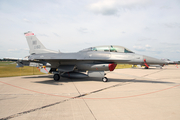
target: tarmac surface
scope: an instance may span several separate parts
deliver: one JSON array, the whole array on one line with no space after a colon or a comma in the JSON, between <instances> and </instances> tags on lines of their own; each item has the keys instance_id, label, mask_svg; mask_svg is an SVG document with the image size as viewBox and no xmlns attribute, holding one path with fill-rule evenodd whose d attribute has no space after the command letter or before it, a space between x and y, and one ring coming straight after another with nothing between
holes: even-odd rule
<instances>
[{"instance_id":1,"label":"tarmac surface","mask_svg":"<svg viewBox=\"0 0 180 120\"><path fill-rule=\"evenodd\" d=\"M44 75L28 76L14 77L0 78L0 119L25 120L43 119L44 120L54 119L71 120L141 120L180 120L180 69L175 66L166 66L162 69L156 68L145 69L139 68L121 69L117 69L114 71L107 74L109 81L105 83L99 78L75 79L61 78L60 82L55 82L52 77L52 75Z\"/></svg>"}]
</instances>

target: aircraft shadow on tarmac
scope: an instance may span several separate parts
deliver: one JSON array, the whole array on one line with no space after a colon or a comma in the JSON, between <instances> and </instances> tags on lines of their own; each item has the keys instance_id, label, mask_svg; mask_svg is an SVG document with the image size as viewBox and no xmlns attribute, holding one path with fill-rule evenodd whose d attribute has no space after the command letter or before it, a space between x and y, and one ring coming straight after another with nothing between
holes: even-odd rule
<instances>
[{"instance_id":1,"label":"aircraft shadow on tarmac","mask_svg":"<svg viewBox=\"0 0 180 120\"><path fill-rule=\"evenodd\" d=\"M60 77L62 78L58 81L54 81L52 75L47 75L49 76L45 75L47 76L32 76L24 77L22 78L29 79L37 79L37 81L33 81L31 82L38 83L46 84L57 85L63 85L60 83L66 82L64 83L73 82L86 82L90 81L101 82L103 83L101 79L102 78L92 78L78 79L66 78ZM174 82L170 82L158 80L145 80L129 79L119 79L109 78L109 81L106 83L111 82L127 82L142 83L154 83L169 84L175 84ZM44 80L38 80L38 78L50 78L52 79Z\"/></svg>"},{"instance_id":2,"label":"aircraft shadow on tarmac","mask_svg":"<svg viewBox=\"0 0 180 120\"><path fill-rule=\"evenodd\" d=\"M147 70L151 69L152 70L161 70L160 68L152 67L148 67L150 68L146 69L142 67L143 68L130 68L133 69L138 69ZM162 68L163 71L164 68Z\"/></svg>"},{"instance_id":3,"label":"aircraft shadow on tarmac","mask_svg":"<svg viewBox=\"0 0 180 120\"><path fill-rule=\"evenodd\" d=\"M27 76L21 77L26 79L37 78L53 78L53 75L38 75L40 76L37 75L35 76Z\"/></svg>"}]
</instances>

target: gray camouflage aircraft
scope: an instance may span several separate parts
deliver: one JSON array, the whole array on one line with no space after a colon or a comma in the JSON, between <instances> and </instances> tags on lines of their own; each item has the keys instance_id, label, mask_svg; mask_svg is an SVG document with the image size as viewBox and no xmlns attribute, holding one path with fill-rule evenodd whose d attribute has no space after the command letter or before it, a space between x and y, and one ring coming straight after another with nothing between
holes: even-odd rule
<instances>
[{"instance_id":1,"label":"gray camouflage aircraft","mask_svg":"<svg viewBox=\"0 0 180 120\"><path fill-rule=\"evenodd\" d=\"M45 68L45 72L49 72L54 74L53 78L54 78L55 81L59 81L61 76L64 77L75 78L96 77L102 78L103 83L108 81L108 78L105 77L105 71L113 71L115 68L117 64L132 64L137 65L137 64L146 66L146 68L149 68L149 65L157 64L162 66L167 63L166 62L161 60L143 55L139 55L121 46L114 46L112 45L108 46L104 46L92 47L73 53L63 53L46 49L45 47L37 38L31 31L24 33L25 36L27 40L30 50L30 55L25 58L21 59L11 58L4 58L7 60L12 60L16 61L18 65L17 64L18 67L29 66L35 66L41 68Z\"/></svg>"}]
</instances>

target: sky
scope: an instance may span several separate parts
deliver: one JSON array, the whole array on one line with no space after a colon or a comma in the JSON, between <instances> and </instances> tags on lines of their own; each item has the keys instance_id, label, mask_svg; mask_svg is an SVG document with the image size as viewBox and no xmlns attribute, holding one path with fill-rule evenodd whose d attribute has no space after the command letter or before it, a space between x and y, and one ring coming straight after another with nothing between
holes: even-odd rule
<instances>
[{"instance_id":1,"label":"sky","mask_svg":"<svg viewBox=\"0 0 180 120\"><path fill-rule=\"evenodd\" d=\"M76 52L89 47L105 45L116 45L123 46L138 54L145 55L161 59L162 58L167 58L173 60L180 60L180 0L0 0L0 58L9 57L22 58L29 55L29 49L24 33L28 31L32 31L43 44L48 49L64 52Z\"/></svg>"}]
</instances>

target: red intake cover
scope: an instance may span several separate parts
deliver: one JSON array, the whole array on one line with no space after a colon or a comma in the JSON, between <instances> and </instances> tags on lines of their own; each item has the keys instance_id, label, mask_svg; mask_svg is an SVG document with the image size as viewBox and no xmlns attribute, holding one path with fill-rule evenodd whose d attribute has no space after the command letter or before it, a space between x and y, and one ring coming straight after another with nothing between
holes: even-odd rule
<instances>
[{"instance_id":1,"label":"red intake cover","mask_svg":"<svg viewBox=\"0 0 180 120\"><path fill-rule=\"evenodd\" d=\"M112 71L114 70L117 64L112 63L110 64L109 65L109 70Z\"/></svg>"}]
</instances>

